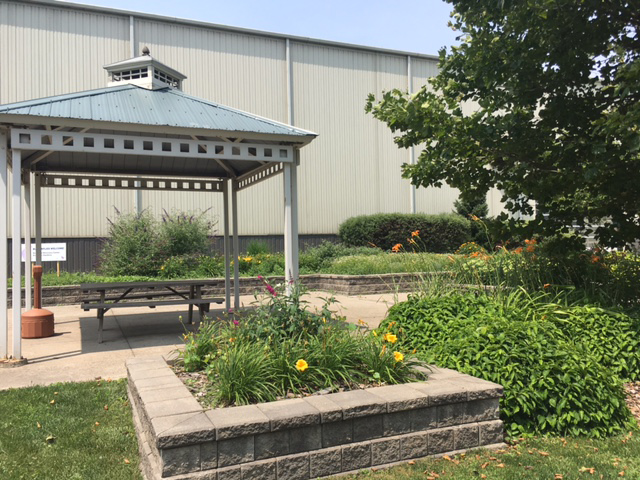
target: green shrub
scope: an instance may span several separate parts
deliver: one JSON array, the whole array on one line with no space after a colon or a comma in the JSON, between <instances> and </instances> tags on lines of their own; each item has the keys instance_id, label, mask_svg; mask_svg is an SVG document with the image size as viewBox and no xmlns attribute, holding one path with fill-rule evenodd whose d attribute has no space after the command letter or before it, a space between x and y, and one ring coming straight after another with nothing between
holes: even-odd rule
<instances>
[{"instance_id":1,"label":"green shrub","mask_svg":"<svg viewBox=\"0 0 640 480\"><path fill-rule=\"evenodd\" d=\"M146 210L138 214L122 214L116 210L116 218L109 221L109 236L104 242L99 256L100 260L100 269L104 274L113 276L128 275L155 276L166 257L164 244L159 241L159 234L157 223L150 212Z\"/></svg>"},{"instance_id":2,"label":"green shrub","mask_svg":"<svg viewBox=\"0 0 640 480\"><path fill-rule=\"evenodd\" d=\"M339 235L342 242L348 246L369 246L389 250L397 244L407 244L412 232L419 231L421 239L424 243L426 251L436 253L447 253L454 252L461 244L470 240L470 222L458 215L454 214L429 215L423 214L401 214L380 214L352 217L341 224L339 228Z\"/></svg>"},{"instance_id":3,"label":"green shrub","mask_svg":"<svg viewBox=\"0 0 640 480\"><path fill-rule=\"evenodd\" d=\"M365 246L359 247L348 247L342 244L338 244L325 241L316 246L308 249L304 252L300 254L300 270L305 273L313 273L322 272L330 268L335 259L354 255L365 256L378 255L381 253L379 249Z\"/></svg>"},{"instance_id":4,"label":"green shrub","mask_svg":"<svg viewBox=\"0 0 640 480\"><path fill-rule=\"evenodd\" d=\"M252 256L265 255L271 253L270 249L266 241L255 240L249 242L247 248L247 256Z\"/></svg>"},{"instance_id":5,"label":"green shrub","mask_svg":"<svg viewBox=\"0 0 640 480\"><path fill-rule=\"evenodd\" d=\"M208 254L210 247L210 240L214 224L205 217L206 211L197 215L189 213L179 212L173 212L170 214L163 210L159 231L160 236L159 240L165 249L164 252L166 257L179 257L187 255Z\"/></svg>"},{"instance_id":6,"label":"green shrub","mask_svg":"<svg viewBox=\"0 0 640 480\"><path fill-rule=\"evenodd\" d=\"M381 326L382 330L395 332L403 349L416 349L421 359L504 385L505 392L501 402L501 414L510 435L535 434L583 435L597 437L620 433L629 427L629 412L625 404L621 378L617 374L632 380L639 379L640 343L638 318L584 306L562 306L531 299L517 292L504 297L457 293L446 296L431 295L423 297L411 296L408 301L394 306Z\"/></svg>"}]
</instances>

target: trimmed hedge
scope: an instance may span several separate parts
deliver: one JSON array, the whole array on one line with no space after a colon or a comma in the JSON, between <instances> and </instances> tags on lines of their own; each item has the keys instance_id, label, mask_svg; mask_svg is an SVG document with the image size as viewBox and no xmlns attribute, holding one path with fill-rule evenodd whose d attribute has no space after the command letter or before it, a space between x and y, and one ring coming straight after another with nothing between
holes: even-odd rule
<instances>
[{"instance_id":1,"label":"trimmed hedge","mask_svg":"<svg viewBox=\"0 0 640 480\"><path fill-rule=\"evenodd\" d=\"M357 216L348 219L340 225L338 234L342 242L348 246L375 246L387 251L399 243L406 245L412 231L420 230L420 243L424 251L436 253L452 253L462 244L471 240L471 222L457 214L441 214L437 215L392 213Z\"/></svg>"}]
</instances>

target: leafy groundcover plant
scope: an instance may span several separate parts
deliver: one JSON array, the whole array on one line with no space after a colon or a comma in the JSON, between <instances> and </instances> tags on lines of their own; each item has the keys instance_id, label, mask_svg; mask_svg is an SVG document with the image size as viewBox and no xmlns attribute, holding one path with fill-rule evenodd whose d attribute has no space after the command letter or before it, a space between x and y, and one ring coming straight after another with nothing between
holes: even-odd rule
<instances>
[{"instance_id":1,"label":"leafy groundcover plant","mask_svg":"<svg viewBox=\"0 0 640 480\"><path fill-rule=\"evenodd\" d=\"M396 346L397 337L371 334L366 328L350 326L342 318L329 311L334 299L328 298L320 312L311 311L302 298L303 293L298 285L292 285L292 293L285 295L283 286L272 286L264 280L267 298L258 300L256 307L241 314L229 315L226 319L203 322L198 331L184 335L185 345L180 354L179 363L187 372L204 371L209 379L208 393L204 403L213 406L241 405L275 400L289 396L306 395L321 391L328 392L384 384L404 383L420 379L424 376L413 367L424 364Z\"/></svg>"},{"instance_id":2,"label":"leafy groundcover plant","mask_svg":"<svg viewBox=\"0 0 640 480\"><path fill-rule=\"evenodd\" d=\"M406 350L416 349L418 357L425 361L502 384L505 390L501 403L501 414L510 436L515 437L525 434L581 435L599 437L621 433L630 427L630 414L624 400L623 381L637 381L640 377L640 320L637 315L593 306L564 304L549 294L532 297L521 290L506 294L452 293L441 295L433 293L422 296L410 296L408 301L395 305L380 328L397 336L399 345Z\"/></svg>"}]
</instances>

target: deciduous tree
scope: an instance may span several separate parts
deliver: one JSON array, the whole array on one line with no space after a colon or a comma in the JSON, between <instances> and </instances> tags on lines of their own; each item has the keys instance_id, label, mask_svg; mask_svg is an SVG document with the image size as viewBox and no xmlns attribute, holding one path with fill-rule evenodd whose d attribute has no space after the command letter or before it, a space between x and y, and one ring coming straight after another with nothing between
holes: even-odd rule
<instances>
[{"instance_id":1,"label":"deciduous tree","mask_svg":"<svg viewBox=\"0 0 640 480\"><path fill-rule=\"evenodd\" d=\"M460 32L460 45L440 52L439 74L412 96L397 90L385 92L381 98L369 97L366 109L397 133L396 142L401 147L424 144L425 148L415 165L404 165L402 174L418 186L441 186L444 182L472 195L483 195L493 186L501 190L507 212L529 216L527 221L518 220L518 215L501 215L507 225L525 235L566 231L571 224L585 231L596 224L595 236L604 245L620 245L640 239L640 4L635 0L446 0L453 4L452 27Z\"/></svg>"}]
</instances>

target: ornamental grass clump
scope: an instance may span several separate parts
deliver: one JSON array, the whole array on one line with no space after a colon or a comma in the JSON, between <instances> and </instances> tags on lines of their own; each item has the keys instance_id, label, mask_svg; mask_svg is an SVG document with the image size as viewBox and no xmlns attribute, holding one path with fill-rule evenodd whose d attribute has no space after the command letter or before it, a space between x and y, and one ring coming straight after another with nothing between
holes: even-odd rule
<instances>
[{"instance_id":1,"label":"ornamental grass clump","mask_svg":"<svg viewBox=\"0 0 640 480\"><path fill-rule=\"evenodd\" d=\"M197 332L184 334L185 346L180 353L181 363L186 371L204 371L211 383L207 397L211 406L241 405L251 403L271 401L293 395L307 395L319 391L328 392L374 385L403 383L423 378L423 374L413 368L423 363L396 345L396 338L373 335L365 329L350 326L329 309L335 300L329 297L319 311L311 311L302 298L303 293L298 285L291 285L291 293L286 295L283 286L274 286L263 279L267 298L260 298L255 309L222 321L204 321Z\"/></svg>"}]
</instances>

